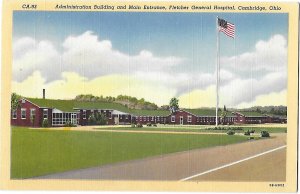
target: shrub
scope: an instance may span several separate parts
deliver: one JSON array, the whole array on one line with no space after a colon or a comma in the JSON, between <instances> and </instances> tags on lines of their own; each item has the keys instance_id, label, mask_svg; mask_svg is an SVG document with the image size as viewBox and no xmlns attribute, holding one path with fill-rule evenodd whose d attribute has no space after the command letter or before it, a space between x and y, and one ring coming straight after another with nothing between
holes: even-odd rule
<instances>
[{"instance_id":1,"label":"shrub","mask_svg":"<svg viewBox=\"0 0 300 194\"><path fill-rule=\"evenodd\" d=\"M157 124L153 124L153 127L157 127Z\"/></svg>"},{"instance_id":2,"label":"shrub","mask_svg":"<svg viewBox=\"0 0 300 194\"><path fill-rule=\"evenodd\" d=\"M49 124L48 119L44 119L42 123L42 127L46 127L44 128L49 127Z\"/></svg>"},{"instance_id":3,"label":"shrub","mask_svg":"<svg viewBox=\"0 0 300 194\"><path fill-rule=\"evenodd\" d=\"M243 128L241 127L236 127L235 130L243 130Z\"/></svg>"},{"instance_id":4,"label":"shrub","mask_svg":"<svg viewBox=\"0 0 300 194\"><path fill-rule=\"evenodd\" d=\"M69 121L68 119L64 125L64 127L74 127L76 126L72 123L71 123L70 119Z\"/></svg>"},{"instance_id":5,"label":"shrub","mask_svg":"<svg viewBox=\"0 0 300 194\"><path fill-rule=\"evenodd\" d=\"M91 114L88 119L88 125L103 125L107 124L107 119L105 115L103 114L101 114L97 112L98 113Z\"/></svg>"},{"instance_id":6,"label":"shrub","mask_svg":"<svg viewBox=\"0 0 300 194\"><path fill-rule=\"evenodd\" d=\"M141 128L144 126L140 123L137 123L136 127Z\"/></svg>"},{"instance_id":7,"label":"shrub","mask_svg":"<svg viewBox=\"0 0 300 194\"><path fill-rule=\"evenodd\" d=\"M96 124L96 120L94 114L91 114L88 118L88 125L95 125Z\"/></svg>"},{"instance_id":8,"label":"shrub","mask_svg":"<svg viewBox=\"0 0 300 194\"><path fill-rule=\"evenodd\" d=\"M232 130L230 130L226 133L229 135L234 135L236 133Z\"/></svg>"},{"instance_id":9,"label":"shrub","mask_svg":"<svg viewBox=\"0 0 300 194\"><path fill-rule=\"evenodd\" d=\"M145 125L151 127L153 125L150 123L148 123Z\"/></svg>"},{"instance_id":10,"label":"shrub","mask_svg":"<svg viewBox=\"0 0 300 194\"><path fill-rule=\"evenodd\" d=\"M255 133L255 130L253 129L249 131L251 132L249 133Z\"/></svg>"},{"instance_id":11,"label":"shrub","mask_svg":"<svg viewBox=\"0 0 300 194\"><path fill-rule=\"evenodd\" d=\"M261 137L270 137L270 135L268 131L261 131Z\"/></svg>"},{"instance_id":12,"label":"shrub","mask_svg":"<svg viewBox=\"0 0 300 194\"><path fill-rule=\"evenodd\" d=\"M250 131L248 129L244 134L245 136L249 136L250 135Z\"/></svg>"},{"instance_id":13,"label":"shrub","mask_svg":"<svg viewBox=\"0 0 300 194\"><path fill-rule=\"evenodd\" d=\"M136 127L135 124L131 124L131 128L135 128Z\"/></svg>"},{"instance_id":14,"label":"shrub","mask_svg":"<svg viewBox=\"0 0 300 194\"><path fill-rule=\"evenodd\" d=\"M253 140L255 138L253 137L249 137L248 140Z\"/></svg>"}]
</instances>

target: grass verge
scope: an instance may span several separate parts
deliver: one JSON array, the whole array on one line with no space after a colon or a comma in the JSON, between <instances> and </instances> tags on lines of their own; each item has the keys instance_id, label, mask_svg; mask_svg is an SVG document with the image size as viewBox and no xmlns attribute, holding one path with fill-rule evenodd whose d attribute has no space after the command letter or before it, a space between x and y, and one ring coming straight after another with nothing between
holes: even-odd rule
<instances>
[{"instance_id":1,"label":"grass verge","mask_svg":"<svg viewBox=\"0 0 300 194\"><path fill-rule=\"evenodd\" d=\"M153 156L158 155L214 146L231 144L246 141L248 137L242 136L213 135L169 134L153 134L131 133L120 133L81 131L58 131L46 129L31 129L20 127L12 127L11 179L27 178L49 174L71 170L103 165L108 164Z\"/></svg>"}]
</instances>

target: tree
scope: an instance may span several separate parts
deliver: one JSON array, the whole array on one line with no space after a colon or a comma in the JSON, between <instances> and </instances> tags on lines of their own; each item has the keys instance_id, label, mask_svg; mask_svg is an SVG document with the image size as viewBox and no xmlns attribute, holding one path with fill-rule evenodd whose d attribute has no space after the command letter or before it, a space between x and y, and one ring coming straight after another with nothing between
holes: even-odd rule
<instances>
[{"instance_id":1,"label":"tree","mask_svg":"<svg viewBox=\"0 0 300 194\"><path fill-rule=\"evenodd\" d=\"M221 116L223 125L224 123L225 125L225 120L227 116L227 111L222 111Z\"/></svg>"},{"instance_id":2,"label":"tree","mask_svg":"<svg viewBox=\"0 0 300 194\"><path fill-rule=\"evenodd\" d=\"M170 110L172 113L177 111L179 108L179 103L178 105L179 100L177 98L173 97L173 99L172 97L169 103Z\"/></svg>"},{"instance_id":3,"label":"tree","mask_svg":"<svg viewBox=\"0 0 300 194\"><path fill-rule=\"evenodd\" d=\"M222 122L224 125L225 121L225 120L227 116L227 110L225 104L224 107L221 113Z\"/></svg>"},{"instance_id":4,"label":"tree","mask_svg":"<svg viewBox=\"0 0 300 194\"><path fill-rule=\"evenodd\" d=\"M21 96L15 93L12 93L11 96L11 109L13 110L17 110L20 106L20 101L19 103Z\"/></svg>"}]
</instances>

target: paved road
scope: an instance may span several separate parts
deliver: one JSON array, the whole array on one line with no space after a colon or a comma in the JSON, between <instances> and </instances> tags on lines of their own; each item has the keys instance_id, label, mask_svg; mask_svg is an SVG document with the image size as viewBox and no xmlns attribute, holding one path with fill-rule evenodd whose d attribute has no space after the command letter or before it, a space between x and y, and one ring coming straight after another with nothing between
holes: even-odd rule
<instances>
[{"instance_id":1,"label":"paved road","mask_svg":"<svg viewBox=\"0 0 300 194\"><path fill-rule=\"evenodd\" d=\"M247 182L256 181L260 181L271 180L275 182L284 182L286 177L286 148L280 149L262 156L251 159L222 169L193 178L192 181L209 181L213 180L216 181L243 181Z\"/></svg>"},{"instance_id":2,"label":"paved road","mask_svg":"<svg viewBox=\"0 0 300 194\"><path fill-rule=\"evenodd\" d=\"M54 174L40 177L36 177L36 179L64 179L113 180L171 180L178 181L191 176L228 164L259 154L266 151L286 145L286 134L277 134L275 138L252 141L224 146L219 146L211 148L199 149L183 152L163 155L144 159L125 162L97 167L89 168ZM266 164L260 164L263 160L259 161L252 159L244 163L246 164L250 162L250 166L255 164L260 165L266 165L268 169L275 169L277 163L269 162ZM285 179L285 174L280 171L276 180L271 176L265 177L263 181L273 181ZM281 153L275 157L280 157L281 163L283 164L285 159L285 153L279 152ZM255 175L254 173L251 180L261 180L260 175ZM240 171L244 174L234 174L239 181L239 176L247 176L245 171ZM187 180L190 181L206 180L203 175L200 180L196 178ZM268 157L268 153L264 155L255 159ZM281 168L284 168L284 172L286 167L282 164ZM270 161L270 156L266 160ZM239 163L239 165L243 165L243 163ZM226 175L222 176L226 179Z\"/></svg>"}]
</instances>

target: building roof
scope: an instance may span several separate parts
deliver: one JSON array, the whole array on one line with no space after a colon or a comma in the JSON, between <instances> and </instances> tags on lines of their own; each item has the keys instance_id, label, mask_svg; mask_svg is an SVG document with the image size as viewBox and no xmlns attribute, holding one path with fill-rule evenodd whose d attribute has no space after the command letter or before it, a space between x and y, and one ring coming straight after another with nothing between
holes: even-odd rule
<instances>
[{"instance_id":1,"label":"building roof","mask_svg":"<svg viewBox=\"0 0 300 194\"><path fill-rule=\"evenodd\" d=\"M128 113L137 116L166 116L170 115L170 110L146 110L134 109L130 109L125 106L121 104L110 102L89 102L85 101L65 100L44 99L38 98L25 98L40 107L55 108L65 112L75 112L74 108L79 109L103 109L116 110L124 113ZM181 109L197 116L215 116L215 109ZM257 112L243 111L235 111L242 114L246 116L265 116L265 115ZM228 112L226 116L234 116L233 112ZM217 115L221 116L222 111L219 111Z\"/></svg>"},{"instance_id":2,"label":"building roof","mask_svg":"<svg viewBox=\"0 0 300 194\"><path fill-rule=\"evenodd\" d=\"M75 103L71 100L58 100L46 99L32 98L28 98L26 99L33 103L42 108L55 108L65 112L74 112L73 106L74 104Z\"/></svg>"},{"instance_id":3,"label":"building roof","mask_svg":"<svg viewBox=\"0 0 300 194\"><path fill-rule=\"evenodd\" d=\"M186 111L198 116L215 116L216 114L216 113L215 109L183 109ZM227 112L227 116L229 117L230 116L234 116L231 112ZM221 116L222 111L218 111L218 116Z\"/></svg>"},{"instance_id":4,"label":"building roof","mask_svg":"<svg viewBox=\"0 0 300 194\"><path fill-rule=\"evenodd\" d=\"M245 116L253 117L254 116L266 116L266 115L261 113L249 111L236 111L236 113L239 113Z\"/></svg>"}]
</instances>

